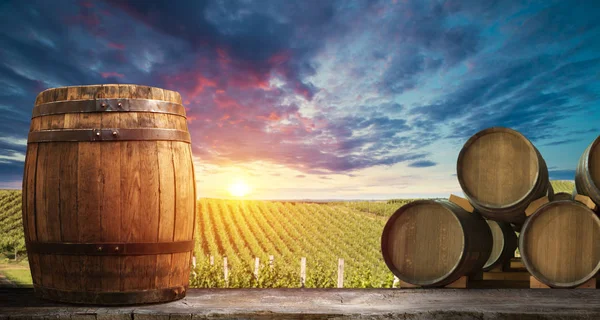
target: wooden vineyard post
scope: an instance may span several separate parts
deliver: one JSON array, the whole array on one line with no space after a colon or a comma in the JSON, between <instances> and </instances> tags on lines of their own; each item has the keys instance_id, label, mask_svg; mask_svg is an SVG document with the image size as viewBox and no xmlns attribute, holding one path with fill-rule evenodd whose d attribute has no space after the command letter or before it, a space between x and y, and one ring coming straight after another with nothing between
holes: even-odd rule
<instances>
[{"instance_id":1,"label":"wooden vineyard post","mask_svg":"<svg viewBox=\"0 0 600 320\"><path fill-rule=\"evenodd\" d=\"M192 274L195 276L197 276L197 274L195 270L196 268L196 257L194 256L192 256Z\"/></svg>"},{"instance_id":2,"label":"wooden vineyard post","mask_svg":"<svg viewBox=\"0 0 600 320\"><path fill-rule=\"evenodd\" d=\"M270 255L269 258L269 266L272 271L273 268L274 260L274 256L272 255Z\"/></svg>"},{"instance_id":3,"label":"wooden vineyard post","mask_svg":"<svg viewBox=\"0 0 600 320\"><path fill-rule=\"evenodd\" d=\"M301 287L303 288L305 287L306 273L306 258L302 256L301 261L300 277L301 283Z\"/></svg>"},{"instance_id":4,"label":"wooden vineyard post","mask_svg":"<svg viewBox=\"0 0 600 320\"><path fill-rule=\"evenodd\" d=\"M337 288L343 288L344 282L344 259L340 258L338 260L338 273L337 284Z\"/></svg>"},{"instance_id":5,"label":"wooden vineyard post","mask_svg":"<svg viewBox=\"0 0 600 320\"><path fill-rule=\"evenodd\" d=\"M394 276L394 278L392 286L394 288L398 287L398 286L400 283L400 279L396 276Z\"/></svg>"},{"instance_id":6,"label":"wooden vineyard post","mask_svg":"<svg viewBox=\"0 0 600 320\"><path fill-rule=\"evenodd\" d=\"M260 261L258 257L255 257L255 258L254 275L257 280L258 280L259 271Z\"/></svg>"},{"instance_id":7,"label":"wooden vineyard post","mask_svg":"<svg viewBox=\"0 0 600 320\"><path fill-rule=\"evenodd\" d=\"M228 274L229 276L228 268L227 257L224 257L223 260L223 266L224 278L226 286L227 288L228 286Z\"/></svg>"}]
</instances>

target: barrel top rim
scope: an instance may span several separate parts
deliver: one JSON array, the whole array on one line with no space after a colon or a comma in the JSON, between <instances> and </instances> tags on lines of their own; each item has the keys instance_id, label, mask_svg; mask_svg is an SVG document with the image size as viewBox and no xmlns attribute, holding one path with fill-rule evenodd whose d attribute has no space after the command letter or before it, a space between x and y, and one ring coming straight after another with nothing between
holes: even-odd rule
<instances>
[{"instance_id":1,"label":"barrel top rim","mask_svg":"<svg viewBox=\"0 0 600 320\"><path fill-rule=\"evenodd\" d=\"M500 207L510 207L519 203L528 196L532 192L534 192L535 181L539 180L539 172L542 165L539 160L541 156L531 141L520 132L514 129L506 127L497 126L484 129L472 135L465 143L461 149L458 156L456 169L458 182L466 198L472 201L478 202L479 200L475 197L473 195L465 184L463 176L463 171L461 163L465 156L466 152L473 143L483 136L492 133L496 133L503 132L512 134L522 139L529 148L531 152L536 154L536 164L538 168L534 180L534 184L527 194L514 202ZM497 206L489 206L495 208Z\"/></svg>"},{"instance_id":2,"label":"barrel top rim","mask_svg":"<svg viewBox=\"0 0 600 320\"><path fill-rule=\"evenodd\" d=\"M575 200L556 200L544 204L537 209L525 222L520 230L519 243L519 250L521 254L522 261L526 268L535 278L544 283L550 283L555 281L547 278L543 275L533 266L529 260L525 243L527 236L527 231L532 223L538 217L548 209L560 205L569 204L577 206L591 213L591 217L600 228L600 219L593 211L583 204ZM598 263L590 273L578 281L567 283L562 282L560 283L554 283L553 286L559 288L568 288L575 287L584 283L596 275L600 270L600 258Z\"/></svg>"},{"instance_id":3,"label":"barrel top rim","mask_svg":"<svg viewBox=\"0 0 600 320\"><path fill-rule=\"evenodd\" d=\"M104 84L99 84L79 85L67 86L63 86L48 88L42 91L36 95L36 99L45 92L55 90L69 88L81 88L88 87L109 86L130 86L143 87L159 89L165 91L169 91L177 94L181 96L181 95L178 91L154 86L140 84L120 83L106 83Z\"/></svg>"},{"instance_id":4,"label":"barrel top rim","mask_svg":"<svg viewBox=\"0 0 600 320\"><path fill-rule=\"evenodd\" d=\"M440 281L445 277L422 281L416 281L404 276L404 274L400 273L396 267L392 262L386 252L389 252L387 239L389 238L390 230L399 216L405 213L406 210L418 205L431 204L438 205L451 214L463 233L463 237L467 237L466 231L460 219L445 204L452 206L464 211L462 208L449 201L444 200L426 199L419 199L406 204L397 209L390 217L384 226L381 238L381 250L384 261L390 271L401 280L412 284L424 286L434 284ZM465 258L464 251L462 250L455 264L445 275L451 274L456 270ZM464 249L465 244L463 238L463 249Z\"/></svg>"}]
</instances>

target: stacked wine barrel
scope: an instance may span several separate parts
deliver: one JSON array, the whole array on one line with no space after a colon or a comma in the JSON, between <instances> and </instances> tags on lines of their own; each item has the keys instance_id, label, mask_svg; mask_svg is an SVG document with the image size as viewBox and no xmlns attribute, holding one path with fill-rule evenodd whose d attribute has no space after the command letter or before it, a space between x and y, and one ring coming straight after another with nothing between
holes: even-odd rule
<instances>
[{"instance_id":1,"label":"stacked wine barrel","mask_svg":"<svg viewBox=\"0 0 600 320\"><path fill-rule=\"evenodd\" d=\"M474 209L472 213L448 201L419 200L399 208L388 220L382 235L382 251L384 260L392 272L401 280L414 285L434 287L444 286L465 275L506 266L518 245L525 266L537 280L551 287L569 288L579 286L595 276L600 268L600 220L590 208L574 200L573 195L566 193L554 194L549 179L546 163L534 145L522 134L509 128L495 127L480 131L467 140L459 154L457 164L457 178L467 200ZM577 168L575 194L587 195L596 203L600 203L600 136L584 152ZM538 199L548 199L547 203L540 206L528 217L525 212ZM521 231L518 241L514 230Z\"/></svg>"}]
</instances>

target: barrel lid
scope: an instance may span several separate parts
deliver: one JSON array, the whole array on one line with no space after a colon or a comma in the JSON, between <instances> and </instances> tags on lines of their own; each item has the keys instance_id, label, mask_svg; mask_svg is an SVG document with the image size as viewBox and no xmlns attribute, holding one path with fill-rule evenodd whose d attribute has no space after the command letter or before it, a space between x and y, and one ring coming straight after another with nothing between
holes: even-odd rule
<instances>
[{"instance_id":1,"label":"barrel lid","mask_svg":"<svg viewBox=\"0 0 600 320\"><path fill-rule=\"evenodd\" d=\"M417 200L401 207L392 215L384 227L381 244L384 260L388 267L399 279L412 284L425 286L435 284L444 280L457 268L464 257L463 252L465 237L465 232L459 219L450 208L435 200Z\"/></svg>"},{"instance_id":2,"label":"barrel lid","mask_svg":"<svg viewBox=\"0 0 600 320\"><path fill-rule=\"evenodd\" d=\"M519 132L509 128L499 127L493 127L481 131L472 136L465 144L459 154L457 164L457 178L466 197L491 208L507 207L518 203L529 195L534 189L540 171L539 154L531 142Z\"/></svg>"},{"instance_id":3,"label":"barrel lid","mask_svg":"<svg viewBox=\"0 0 600 320\"><path fill-rule=\"evenodd\" d=\"M523 263L535 278L554 287L575 287L584 283L593 277L600 269L600 220L593 211L577 201L569 200L560 200L544 204L531 216L527 220L520 233L519 246Z\"/></svg>"}]
</instances>

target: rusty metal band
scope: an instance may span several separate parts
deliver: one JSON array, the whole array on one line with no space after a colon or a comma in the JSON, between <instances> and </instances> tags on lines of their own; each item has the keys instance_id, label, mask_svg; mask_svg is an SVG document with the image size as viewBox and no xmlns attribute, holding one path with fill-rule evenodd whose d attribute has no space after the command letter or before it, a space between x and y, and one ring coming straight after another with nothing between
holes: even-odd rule
<instances>
[{"instance_id":1,"label":"rusty metal band","mask_svg":"<svg viewBox=\"0 0 600 320\"><path fill-rule=\"evenodd\" d=\"M107 128L103 129L66 129L50 130L34 131L29 133L28 139L28 143L53 142L83 142L106 141L178 141L190 143L190 134L186 131L171 129L143 128L128 129L118 128Z\"/></svg>"},{"instance_id":2,"label":"rusty metal band","mask_svg":"<svg viewBox=\"0 0 600 320\"><path fill-rule=\"evenodd\" d=\"M73 291L50 288L35 284L34 289L35 294L39 297L51 300L63 302L82 304L115 305L127 305L151 303L174 301L185 297L188 286L179 286L157 289L134 291L110 291L104 292L82 291Z\"/></svg>"},{"instance_id":3,"label":"rusty metal band","mask_svg":"<svg viewBox=\"0 0 600 320\"><path fill-rule=\"evenodd\" d=\"M28 248L28 252L42 254L67 255L98 255L102 256L111 255L127 256L136 255L150 255L188 252L192 250L194 246L193 240L188 241L169 242L147 243L69 243L47 242L30 242Z\"/></svg>"},{"instance_id":4,"label":"rusty metal band","mask_svg":"<svg viewBox=\"0 0 600 320\"><path fill-rule=\"evenodd\" d=\"M171 114L186 117L185 108L181 104L165 101L146 99L98 99L94 100L72 100L46 103L35 106L33 110L32 118L49 115L80 113L107 112L146 112Z\"/></svg>"}]
</instances>

